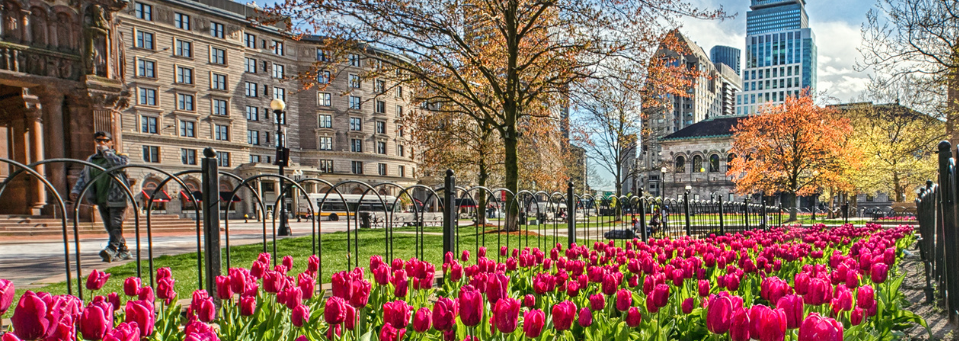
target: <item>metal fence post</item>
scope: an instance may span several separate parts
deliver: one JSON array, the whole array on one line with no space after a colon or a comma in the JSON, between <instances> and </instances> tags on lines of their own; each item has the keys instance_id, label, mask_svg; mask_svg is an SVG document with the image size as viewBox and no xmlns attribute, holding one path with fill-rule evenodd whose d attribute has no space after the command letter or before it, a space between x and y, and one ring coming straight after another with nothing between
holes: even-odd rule
<instances>
[{"instance_id":1,"label":"metal fence post","mask_svg":"<svg viewBox=\"0 0 959 341\"><path fill-rule=\"evenodd\" d=\"M568 181L567 196L567 211L568 243L568 247L571 247L576 241L575 219L576 215L576 203L574 195L574 184L571 180L569 183Z\"/></svg>"},{"instance_id":2,"label":"metal fence post","mask_svg":"<svg viewBox=\"0 0 959 341\"><path fill-rule=\"evenodd\" d=\"M443 253L444 257L448 253L453 251L454 247L455 230L454 227L456 214L454 201L455 183L454 171L451 168L446 171L444 195L444 208L443 245Z\"/></svg>"},{"instance_id":3,"label":"metal fence post","mask_svg":"<svg viewBox=\"0 0 959 341\"><path fill-rule=\"evenodd\" d=\"M843 218L843 225L848 224L848 218L849 204L847 200L841 207Z\"/></svg>"},{"instance_id":4,"label":"metal fence post","mask_svg":"<svg viewBox=\"0 0 959 341\"><path fill-rule=\"evenodd\" d=\"M643 241L646 242L648 241L648 232L645 219L646 219L646 201L641 196L637 201L639 206L640 224L641 236Z\"/></svg>"},{"instance_id":5,"label":"metal fence post","mask_svg":"<svg viewBox=\"0 0 959 341\"><path fill-rule=\"evenodd\" d=\"M216 297L216 285L215 278L220 275L221 259L219 226L220 208L218 162L216 151L212 147L208 147L203 150L204 157L201 162L202 176L202 194L204 231L205 285L206 289L212 297Z\"/></svg>"},{"instance_id":6,"label":"metal fence post","mask_svg":"<svg viewBox=\"0 0 959 341\"><path fill-rule=\"evenodd\" d=\"M720 235L725 235L724 213L723 203L722 198L722 196L719 196L719 202L718 200L719 210L719 223Z\"/></svg>"},{"instance_id":7,"label":"metal fence post","mask_svg":"<svg viewBox=\"0 0 959 341\"><path fill-rule=\"evenodd\" d=\"M959 236L956 224L959 219L957 211L955 163L951 143L942 140L939 144L939 175L942 206L942 228L945 245L956 245L959 241ZM959 304L959 264L955 263L959 260L959 250L955 247L944 247L945 264L947 309L950 321L955 321Z\"/></svg>"},{"instance_id":8,"label":"metal fence post","mask_svg":"<svg viewBox=\"0 0 959 341\"><path fill-rule=\"evenodd\" d=\"M764 232L768 229L767 216L765 197L761 197L761 217L760 222L762 226L761 226Z\"/></svg>"},{"instance_id":9,"label":"metal fence post","mask_svg":"<svg viewBox=\"0 0 959 341\"><path fill-rule=\"evenodd\" d=\"M684 192L684 198L683 196L685 215L685 224L686 236L690 236L691 234L691 222L690 218L689 199L689 192L687 191L688 192Z\"/></svg>"},{"instance_id":10,"label":"metal fence post","mask_svg":"<svg viewBox=\"0 0 959 341\"><path fill-rule=\"evenodd\" d=\"M748 197L744 199L743 205L744 229L743 231L748 231L749 229L749 201Z\"/></svg>"}]
</instances>

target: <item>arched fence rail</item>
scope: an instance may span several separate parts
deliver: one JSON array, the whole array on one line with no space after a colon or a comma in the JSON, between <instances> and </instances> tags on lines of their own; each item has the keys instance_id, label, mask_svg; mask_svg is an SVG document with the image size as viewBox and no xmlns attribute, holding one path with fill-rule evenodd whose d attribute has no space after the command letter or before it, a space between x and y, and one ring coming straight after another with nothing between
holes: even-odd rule
<instances>
[{"instance_id":1,"label":"arched fence rail","mask_svg":"<svg viewBox=\"0 0 959 341\"><path fill-rule=\"evenodd\" d=\"M769 228L783 223L783 208L748 201L728 202L719 197L708 200L691 200L687 192L679 198L664 198L645 196L601 196L575 193L571 182L563 191L521 190L514 192L504 188L475 186L459 187L452 171L447 171L443 186L433 187L419 184L405 187L392 183L371 184L351 179L334 183L316 178L297 179L275 174L261 174L245 177L219 170L215 151L207 147L201 160L201 169L173 172L146 165L127 165L106 169L82 160L52 159L26 165L12 160L0 158L0 164L11 169L10 175L0 184L0 200L11 200L8 188L18 176L34 179L43 187L60 221L68 293L84 299L83 272L80 262L80 231L78 219L80 202L68 202L69 193L62 193L37 170L45 164L59 163L96 168L101 173L81 191L86 192L96 180L112 181L122 188L135 213L132 227L137 277L149 276L144 282L155 287L153 205L157 191L144 196L146 206L136 199L136 190L121 177L130 169L144 169L163 177L157 188L173 183L187 189L187 181L200 173L201 198L187 190L182 199L194 203L198 287L215 294L216 286L212 279L233 265L230 236L231 222L222 211L221 202L228 204L245 192L259 212L267 212L267 203L279 208L292 198L306 202L293 209L299 218L307 218L308 228L301 224L293 231L296 236L310 236L311 253L321 258L317 284L322 286L325 272L343 271L362 265L370 256L379 255L388 260L395 257L395 240L413 240L415 258L426 259L440 250L458 255L465 251L475 255L484 247L489 248L488 257L503 262L519 249L548 249L557 244L586 244L633 239L703 237ZM274 264L284 254L278 245L278 215L261 219L258 233L263 253L271 253ZM261 181L279 182L285 197L267 200L259 190ZM346 258L346 267L341 269L324 268L324 256ZM335 231L344 232L346 242L324 242L322 235ZM371 239L376 238L375 252L360 247ZM427 235L442 235L441 246L431 242ZM224 248L220 246L221 226L225 241ZM220 181L226 181L226 190L220 190Z\"/></svg>"}]
</instances>

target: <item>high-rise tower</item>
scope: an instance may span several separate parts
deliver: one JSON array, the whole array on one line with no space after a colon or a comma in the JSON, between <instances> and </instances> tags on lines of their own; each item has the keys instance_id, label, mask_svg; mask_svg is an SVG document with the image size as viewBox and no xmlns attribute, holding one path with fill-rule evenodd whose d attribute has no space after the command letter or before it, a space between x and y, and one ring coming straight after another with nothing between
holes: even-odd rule
<instances>
[{"instance_id":1,"label":"high-rise tower","mask_svg":"<svg viewBox=\"0 0 959 341\"><path fill-rule=\"evenodd\" d=\"M713 62L718 64L720 63L728 66L735 71L736 75L741 75L741 50L733 47L718 45L710 49L710 58Z\"/></svg>"},{"instance_id":2,"label":"high-rise tower","mask_svg":"<svg viewBox=\"0 0 959 341\"><path fill-rule=\"evenodd\" d=\"M764 103L782 103L787 96L797 96L807 87L812 94L816 90L817 48L815 42L815 36L808 25L808 17L805 10L805 0L751 0L750 11L747 12L747 30L743 78L743 92L737 96L736 114L753 114L758 112Z\"/></svg>"}]
</instances>

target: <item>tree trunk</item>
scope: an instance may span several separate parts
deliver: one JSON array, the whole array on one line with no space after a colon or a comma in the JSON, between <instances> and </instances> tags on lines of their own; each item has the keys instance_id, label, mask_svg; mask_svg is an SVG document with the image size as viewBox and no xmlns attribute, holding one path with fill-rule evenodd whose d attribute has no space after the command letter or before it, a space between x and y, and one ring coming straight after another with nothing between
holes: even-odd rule
<instances>
[{"instance_id":1,"label":"tree trunk","mask_svg":"<svg viewBox=\"0 0 959 341\"><path fill-rule=\"evenodd\" d=\"M787 194L789 194L791 203L789 209L789 217L787 221L792 222L797 220L797 211L799 204L799 198L796 192L791 192Z\"/></svg>"},{"instance_id":2,"label":"tree trunk","mask_svg":"<svg viewBox=\"0 0 959 341\"><path fill-rule=\"evenodd\" d=\"M476 223L485 229L487 209L487 198L492 195L492 193L482 192L475 192L479 194L476 203L476 212L477 216ZM477 181L479 186L485 188L489 177L487 162L485 153L481 153L478 166L479 168L479 172Z\"/></svg>"},{"instance_id":3,"label":"tree trunk","mask_svg":"<svg viewBox=\"0 0 959 341\"><path fill-rule=\"evenodd\" d=\"M959 119L959 68L952 68L947 75L947 84L946 131L949 140L953 148L956 148L959 143L959 133L956 126ZM959 56L953 56L958 60Z\"/></svg>"},{"instance_id":4,"label":"tree trunk","mask_svg":"<svg viewBox=\"0 0 959 341\"><path fill-rule=\"evenodd\" d=\"M506 215L508 219L505 224L508 231L519 231L519 202L512 195L518 192L518 156L517 154L518 140L513 124L507 127L507 136L504 137L505 161L504 159L505 179L505 187L513 193L507 196L507 202L508 212Z\"/></svg>"}]
</instances>

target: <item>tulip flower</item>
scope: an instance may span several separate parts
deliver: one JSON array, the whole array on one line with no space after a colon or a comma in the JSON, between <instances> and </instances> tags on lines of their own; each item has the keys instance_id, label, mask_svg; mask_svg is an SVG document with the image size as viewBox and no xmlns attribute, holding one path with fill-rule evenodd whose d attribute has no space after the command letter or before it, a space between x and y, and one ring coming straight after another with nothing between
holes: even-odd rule
<instances>
[{"instance_id":1,"label":"tulip flower","mask_svg":"<svg viewBox=\"0 0 959 341\"><path fill-rule=\"evenodd\" d=\"M814 278L809 280L808 288L806 294L802 296L804 303L816 306L818 306L828 302L831 300L832 286L827 280L820 278Z\"/></svg>"},{"instance_id":2,"label":"tulip flower","mask_svg":"<svg viewBox=\"0 0 959 341\"><path fill-rule=\"evenodd\" d=\"M220 341L216 333L211 331L207 332L187 334L184 339L184 341Z\"/></svg>"},{"instance_id":3,"label":"tulip flower","mask_svg":"<svg viewBox=\"0 0 959 341\"><path fill-rule=\"evenodd\" d=\"M154 306L152 302L138 300L136 301L128 301L125 310L126 317L124 321L128 323L135 322L139 328L140 336L142 338L147 337L153 334L155 323L155 319Z\"/></svg>"},{"instance_id":4,"label":"tulip flower","mask_svg":"<svg viewBox=\"0 0 959 341\"><path fill-rule=\"evenodd\" d=\"M337 325L343 323L346 317L347 303L344 299L338 296L333 296L328 298L324 309L324 318L327 323L331 325Z\"/></svg>"},{"instance_id":5,"label":"tulip flower","mask_svg":"<svg viewBox=\"0 0 959 341\"><path fill-rule=\"evenodd\" d=\"M788 329L794 329L798 328L803 320L803 312L804 306L802 298L796 295L786 295L777 302L777 309L783 310L786 318L786 324Z\"/></svg>"},{"instance_id":6,"label":"tulip flower","mask_svg":"<svg viewBox=\"0 0 959 341\"><path fill-rule=\"evenodd\" d=\"M665 307L667 305L670 293L669 292L670 290L668 285L664 284L658 284L654 290L651 296L655 305L659 308Z\"/></svg>"},{"instance_id":7,"label":"tulip flower","mask_svg":"<svg viewBox=\"0 0 959 341\"><path fill-rule=\"evenodd\" d=\"M881 263L877 263L872 265L870 272L870 279L875 283L880 284L885 282L887 278L888 274L888 265Z\"/></svg>"},{"instance_id":8,"label":"tulip flower","mask_svg":"<svg viewBox=\"0 0 959 341\"><path fill-rule=\"evenodd\" d=\"M0 279L0 316L4 315L11 305L14 297L15 289L14 285L11 281L4 279Z\"/></svg>"},{"instance_id":9,"label":"tulip flower","mask_svg":"<svg viewBox=\"0 0 959 341\"><path fill-rule=\"evenodd\" d=\"M863 321L865 317L865 312L862 308L857 306L851 313L850 316L850 322L853 326L857 326L861 324Z\"/></svg>"},{"instance_id":10,"label":"tulip flower","mask_svg":"<svg viewBox=\"0 0 959 341\"><path fill-rule=\"evenodd\" d=\"M493 310L494 318L496 329L505 334L512 333L517 327L517 321L520 309L520 302L516 299L507 297L499 300L496 304Z\"/></svg>"},{"instance_id":11,"label":"tulip flower","mask_svg":"<svg viewBox=\"0 0 959 341\"><path fill-rule=\"evenodd\" d=\"M216 308L214 303L212 297L207 297L204 299L199 301L192 304L190 309L192 313L196 315L200 321L205 322L209 322L213 321L216 317Z\"/></svg>"},{"instance_id":12,"label":"tulip flower","mask_svg":"<svg viewBox=\"0 0 959 341\"><path fill-rule=\"evenodd\" d=\"M425 332L430 329L432 322L432 315L431 311L427 308L423 307L416 311L413 317L413 328L417 333L421 333Z\"/></svg>"},{"instance_id":13,"label":"tulip flower","mask_svg":"<svg viewBox=\"0 0 959 341\"><path fill-rule=\"evenodd\" d=\"M580 310L577 321L580 326L583 327L588 327L593 324L593 319L591 311L587 308L586 309L585 307Z\"/></svg>"},{"instance_id":14,"label":"tulip flower","mask_svg":"<svg viewBox=\"0 0 959 341\"><path fill-rule=\"evenodd\" d=\"M281 263L287 270L288 271L292 270L293 266L293 257L288 255L284 257L283 258Z\"/></svg>"},{"instance_id":15,"label":"tulip flower","mask_svg":"<svg viewBox=\"0 0 959 341\"><path fill-rule=\"evenodd\" d=\"M250 275L257 279L263 278L269 270L268 264L261 262L257 261L252 264L250 271Z\"/></svg>"},{"instance_id":16,"label":"tulip flower","mask_svg":"<svg viewBox=\"0 0 959 341\"><path fill-rule=\"evenodd\" d=\"M141 340L139 336L140 332L138 327L136 323L121 323L111 330L106 333L103 338L103 341L136 341ZM3 341L8 341L4 339Z\"/></svg>"},{"instance_id":17,"label":"tulip flower","mask_svg":"<svg viewBox=\"0 0 959 341\"><path fill-rule=\"evenodd\" d=\"M307 271L311 276L315 277L315 276L319 270L320 264L320 258L316 255L312 255L308 258ZM382 263L382 259L380 259L380 263ZM370 268L374 268L372 265ZM372 264L372 258L371 261Z\"/></svg>"},{"instance_id":18,"label":"tulip flower","mask_svg":"<svg viewBox=\"0 0 959 341\"><path fill-rule=\"evenodd\" d=\"M395 326L406 327L409 323L411 317L412 309L405 301L397 300L398 301L388 302L383 305L384 321L390 323Z\"/></svg>"},{"instance_id":19,"label":"tulip flower","mask_svg":"<svg viewBox=\"0 0 959 341\"><path fill-rule=\"evenodd\" d=\"M524 315L523 330L527 338L536 338L540 336L542 332L543 328L545 324L545 315L543 311L538 309L528 311Z\"/></svg>"},{"instance_id":20,"label":"tulip flower","mask_svg":"<svg viewBox=\"0 0 959 341\"><path fill-rule=\"evenodd\" d=\"M124 294L127 296L135 297L139 295L140 288L142 287L142 280L138 277L130 277L125 280L123 286Z\"/></svg>"},{"instance_id":21,"label":"tulip flower","mask_svg":"<svg viewBox=\"0 0 959 341\"><path fill-rule=\"evenodd\" d=\"M729 331L732 322L734 305L731 297L715 295L709 299L707 307L706 324L708 330L713 333L718 334L723 334Z\"/></svg>"},{"instance_id":22,"label":"tulip flower","mask_svg":"<svg viewBox=\"0 0 959 341\"><path fill-rule=\"evenodd\" d=\"M684 314L690 314L693 310L695 306L695 299L691 297L690 298L686 298L682 303L681 307Z\"/></svg>"},{"instance_id":23,"label":"tulip flower","mask_svg":"<svg viewBox=\"0 0 959 341\"><path fill-rule=\"evenodd\" d=\"M627 311L631 307L632 303L632 299L633 299L631 290L626 289L620 289L616 294L616 309L620 311ZM598 310L597 308L593 310Z\"/></svg>"},{"instance_id":24,"label":"tulip flower","mask_svg":"<svg viewBox=\"0 0 959 341\"><path fill-rule=\"evenodd\" d=\"M406 330L405 328L401 329L396 328L388 322L382 326L380 333L379 341L395 341L402 340L405 334Z\"/></svg>"},{"instance_id":25,"label":"tulip flower","mask_svg":"<svg viewBox=\"0 0 959 341\"><path fill-rule=\"evenodd\" d=\"M491 305L495 305L501 298L507 297L508 291L509 279L503 274L495 274L488 277L487 282L487 287L486 292L487 298Z\"/></svg>"},{"instance_id":26,"label":"tulip flower","mask_svg":"<svg viewBox=\"0 0 959 341\"><path fill-rule=\"evenodd\" d=\"M484 308L483 298L482 294L471 285L467 285L460 289L458 300L459 313L462 323L467 326L476 326L482 321Z\"/></svg>"},{"instance_id":27,"label":"tulip flower","mask_svg":"<svg viewBox=\"0 0 959 341\"><path fill-rule=\"evenodd\" d=\"M394 287L394 296L399 297L406 297L409 287L407 273L405 270L399 269L401 270L394 271L391 281Z\"/></svg>"},{"instance_id":28,"label":"tulip flower","mask_svg":"<svg viewBox=\"0 0 959 341\"><path fill-rule=\"evenodd\" d=\"M110 274L105 273L95 269L88 276L86 283L86 289L94 291L101 289L109 278Z\"/></svg>"},{"instance_id":29,"label":"tulip flower","mask_svg":"<svg viewBox=\"0 0 959 341\"><path fill-rule=\"evenodd\" d=\"M299 305L292 310L291 315L291 322L294 326L299 327L303 327L308 321L309 323L310 313L308 307L304 305ZM324 315L328 322L330 314L325 309ZM331 323L331 325L337 325L340 323ZM345 319L345 313L344 316Z\"/></svg>"},{"instance_id":30,"label":"tulip flower","mask_svg":"<svg viewBox=\"0 0 959 341\"><path fill-rule=\"evenodd\" d=\"M831 302L832 307L834 312L838 313L840 311L850 311L853 305L851 300L853 300L851 291L843 285L837 287L836 293L833 298Z\"/></svg>"},{"instance_id":31,"label":"tulip flower","mask_svg":"<svg viewBox=\"0 0 959 341\"><path fill-rule=\"evenodd\" d=\"M302 304L303 299L303 295L301 290L297 287L290 287L285 290L277 295L277 302L283 304L287 306L287 308L292 309Z\"/></svg>"},{"instance_id":32,"label":"tulip flower","mask_svg":"<svg viewBox=\"0 0 959 341\"><path fill-rule=\"evenodd\" d=\"M83 311L79 320L79 330L85 340L101 340L109 330L113 329L113 309L111 303L104 303L98 304L89 304Z\"/></svg>"},{"instance_id":33,"label":"tulip flower","mask_svg":"<svg viewBox=\"0 0 959 341\"><path fill-rule=\"evenodd\" d=\"M599 294L594 294L589 297L590 308L594 311L600 311L604 309L605 305L605 295L598 293Z\"/></svg>"},{"instance_id":34,"label":"tulip flower","mask_svg":"<svg viewBox=\"0 0 959 341\"><path fill-rule=\"evenodd\" d=\"M241 316L251 316L255 313L257 301L255 296L250 296L242 295L239 302L240 306L240 312Z\"/></svg>"},{"instance_id":35,"label":"tulip flower","mask_svg":"<svg viewBox=\"0 0 959 341\"><path fill-rule=\"evenodd\" d=\"M178 295L175 291L175 281L171 278L165 278L157 282L157 296L161 299L165 300L165 304L169 305L172 301Z\"/></svg>"},{"instance_id":36,"label":"tulip flower","mask_svg":"<svg viewBox=\"0 0 959 341\"><path fill-rule=\"evenodd\" d=\"M577 308L573 302L569 301L563 301L553 306L552 311L552 316L554 327L559 331L568 330L572 325L572 321L576 318Z\"/></svg>"},{"instance_id":37,"label":"tulip flower","mask_svg":"<svg viewBox=\"0 0 959 341\"><path fill-rule=\"evenodd\" d=\"M35 293L28 290L21 297L14 311L13 317L11 318L15 333L20 339L29 340L37 339L45 335L50 327L50 322L47 318L47 304Z\"/></svg>"},{"instance_id":38,"label":"tulip flower","mask_svg":"<svg viewBox=\"0 0 959 341\"><path fill-rule=\"evenodd\" d=\"M870 285L866 285L861 287L857 291L857 306L865 310L871 309L875 304L875 295L874 290Z\"/></svg>"},{"instance_id":39,"label":"tulip flower","mask_svg":"<svg viewBox=\"0 0 959 341\"><path fill-rule=\"evenodd\" d=\"M642 318L640 311L637 307L630 307L627 314L625 321L627 326L635 328L641 324Z\"/></svg>"},{"instance_id":40,"label":"tulip flower","mask_svg":"<svg viewBox=\"0 0 959 341\"><path fill-rule=\"evenodd\" d=\"M748 341L750 337L750 322L748 314L746 310L740 307L734 308L734 310L729 331L731 340L736 341Z\"/></svg>"},{"instance_id":41,"label":"tulip flower","mask_svg":"<svg viewBox=\"0 0 959 341\"><path fill-rule=\"evenodd\" d=\"M700 297L705 297L709 296L710 286L710 282L707 280L699 280L698 285L698 293Z\"/></svg>"},{"instance_id":42,"label":"tulip flower","mask_svg":"<svg viewBox=\"0 0 959 341\"><path fill-rule=\"evenodd\" d=\"M139 290L138 295L138 299L142 301L154 302L155 301L155 297L154 292L152 288L148 286L144 286Z\"/></svg>"},{"instance_id":43,"label":"tulip flower","mask_svg":"<svg viewBox=\"0 0 959 341\"><path fill-rule=\"evenodd\" d=\"M523 302L523 306L531 309L535 307L536 300L534 295L530 294L528 294L524 296Z\"/></svg>"},{"instance_id":44,"label":"tulip flower","mask_svg":"<svg viewBox=\"0 0 959 341\"><path fill-rule=\"evenodd\" d=\"M107 297L107 301L111 304L113 311L119 310L121 308L119 295L115 292L111 292ZM3 310L0 310L0 314L2 314Z\"/></svg>"},{"instance_id":45,"label":"tulip flower","mask_svg":"<svg viewBox=\"0 0 959 341\"><path fill-rule=\"evenodd\" d=\"M843 340L843 325L831 318L821 316L817 313L811 313L803 322L799 328L798 341L839 341Z\"/></svg>"},{"instance_id":46,"label":"tulip flower","mask_svg":"<svg viewBox=\"0 0 959 341\"><path fill-rule=\"evenodd\" d=\"M436 330L443 331L451 330L455 324L456 310L454 301L445 297L439 297L433 307L432 315L433 325Z\"/></svg>"},{"instance_id":47,"label":"tulip flower","mask_svg":"<svg viewBox=\"0 0 959 341\"><path fill-rule=\"evenodd\" d=\"M224 276L215 276L216 289L216 293L217 297L221 300L228 300L232 299L233 293L231 284L230 277Z\"/></svg>"},{"instance_id":48,"label":"tulip flower","mask_svg":"<svg viewBox=\"0 0 959 341\"><path fill-rule=\"evenodd\" d=\"M297 286L304 300L308 300L312 298L315 294L316 290L316 283L313 277L309 273L300 273L297 277Z\"/></svg>"}]
</instances>

